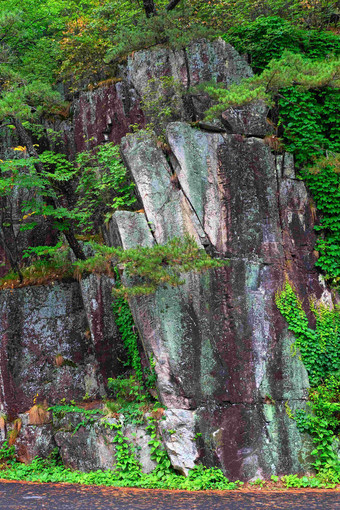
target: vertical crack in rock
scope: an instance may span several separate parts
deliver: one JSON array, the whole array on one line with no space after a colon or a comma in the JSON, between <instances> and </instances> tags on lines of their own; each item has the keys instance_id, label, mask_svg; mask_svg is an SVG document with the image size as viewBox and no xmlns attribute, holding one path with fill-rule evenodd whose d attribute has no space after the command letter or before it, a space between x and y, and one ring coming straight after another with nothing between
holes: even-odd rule
<instances>
[{"instance_id":1,"label":"vertical crack in rock","mask_svg":"<svg viewBox=\"0 0 340 510\"><path fill-rule=\"evenodd\" d=\"M207 253L211 256L216 255L216 250L207 233L204 229L204 227L194 206L187 194L185 190L182 186L180 181L178 178L178 169L181 167L174 153L171 153L168 162L170 168L172 172L172 175L176 177L178 184L178 189L182 191L183 195L188 204L188 206L192 211L197 224L196 228L198 232L204 233L204 238L202 235L200 238L203 247Z\"/></svg>"},{"instance_id":2,"label":"vertical crack in rock","mask_svg":"<svg viewBox=\"0 0 340 510\"><path fill-rule=\"evenodd\" d=\"M189 62L187 52L185 48L183 48L184 59L187 73L187 82L186 86L187 94L185 98L183 98L183 101L185 105L187 105L190 117L192 122L195 122L197 119L196 111L192 97L192 96L189 92L191 85L191 80Z\"/></svg>"},{"instance_id":3,"label":"vertical crack in rock","mask_svg":"<svg viewBox=\"0 0 340 510\"><path fill-rule=\"evenodd\" d=\"M163 244L175 237L181 237L187 233L195 238L198 245L202 245L200 238L202 233L198 231L194 213L185 198L182 191L171 187L170 182L172 171L161 149L157 147L151 138L140 140L137 135L131 135L123 140L122 147L122 154L134 180L143 204L144 210L153 231L157 243Z\"/></svg>"},{"instance_id":4,"label":"vertical crack in rock","mask_svg":"<svg viewBox=\"0 0 340 510\"><path fill-rule=\"evenodd\" d=\"M286 267L288 264L288 259L286 251L286 248L284 240L284 223L282 215L281 192L282 172L284 163L283 158L280 158L279 165L277 163L277 158L275 155L275 168L276 182L277 190L276 194L277 198L277 207L279 218L281 234L281 243ZM281 177L279 174L279 170L277 166L281 166Z\"/></svg>"}]
</instances>

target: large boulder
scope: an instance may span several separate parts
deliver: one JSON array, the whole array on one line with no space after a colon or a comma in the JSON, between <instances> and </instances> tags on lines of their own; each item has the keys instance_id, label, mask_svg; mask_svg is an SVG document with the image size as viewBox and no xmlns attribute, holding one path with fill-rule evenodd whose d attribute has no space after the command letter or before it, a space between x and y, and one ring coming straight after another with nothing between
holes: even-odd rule
<instances>
[{"instance_id":1,"label":"large boulder","mask_svg":"<svg viewBox=\"0 0 340 510\"><path fill-rule=\"evenodd\" d=\"M135 222L132 213L115 214L110 227L115 233L111 238L125 247L163 243L175 236L191 233L200 245L228 260L228 266L201 274L184 274L185 284L177 288L159 288L154 295L130 300L130 305L146 351L156 361L157 385L161 401L171 410L186 410L196 414L196 430L202 433L200 459L211 465L220 465L228 477L246 479L275 473L304 472L310 468L310 443L298 432L295 422L287 416L286 407L305 408L309 386L307 372L298 356L292 357L291 349L294 339L275 305L275 295L288 277L295 286L309 316L307 296L313 295L318 299L326 294L314 266L313 242L313 217L309 198L303 183L295 180L289 157L276 159L262 139L230 134L205 132L195 129L184 123L176 122L167 127L167 139L172 152L167 160L152 140L130 137L121 144L124 158L134 178L144 209ZM172 186L174 172L178 185Z\"/></svg>"},{"instance_id":2,"label":"large boulder","mask_svg":"<svg viewBox=\"0 0 340 510\"><path fill-rule=\"evenodd\" d=\"M45 286L36 286L0 291L0 411L14 417L19 412L25 412L31 407L36 396L39 403L47 400L48 404L56 403L61 399L73 400L81 399L87 394L95 398L105 395L105 386L108 377L114 377L120 374L124 368L120 360L124 360L124 349L113 318L111 293L113 282L105 277L90 276L81 282L57 283Z\"/></svg>"},{"instance_id":3,"label":"large boulder","mask_svg":"<svg viewBox=\"0 0 340 510\"><path fill-rule=\"evenodd\" d=\"M230 107L222 113L222 123L225 127L228 133L239 134L263 138L267 135L272 134L274 131L273 125L268 121L267 116L270 108L262 100L258 100L251 103L239 106Z\"/></svg>"},{"instance_id":4,"label":"large boulder","mask_svg":"<svg viewBox=\"0 0 340 510\"><path fill-rule=\"evenodd\" d=\"M228 86L252 75L252 71L244 59L237 53L233 47L221 39L210 41L204 39L191 42L185 49L175 49L159 46L152 49L133 52L128 58L126 65L121 65L120 78L113 78L100 83L92 90L81 92L79 97L72 102L74 147L70 150L82 151L101 143L110 142L119 143L124 136L131 131L131 125L145 126L148 121L154 122L160 130L164 128L167 122L177 120L198 120L203 118L205 110L213 104L206 94L196 94L188 93L189 88L204 82L223 83ZM160 120L159 113L160 105L164 99L168 95L168 103L171 107L170 115ZM69 126L65 123L64 138L69 139ZM151 95L156 104L151 107L147 104ZM145 103L140 104L144 97ZM157 107L157 98L160 102Z\"/></svg>"},{"instance_id":5,"label":"large boulder","mask_svg":"<svg viewBox=\"0 0 340 510\"><path fill-rule=\"evenodd\" d=\"M136 52L129 56L125 73L126 79L130 82L141 97L146 97L152 88L152 83L156 82L163 93L172 93L172 110L171 119L167 118L166 121L179 119L184 120L197 120L202 118L205 110L212 104L207 95L187 93L190 88L205 82L224 83L227 87L234 83L239 83L242 79L252 76L252 71L244 59L237 53L233 47L222 39L211 41L201 39L190 43L185 49L174 49L163 47L157 47L153 50L144 50ZM178 96L182 90L182 100L178 100ZM172 82L167 82L166 78L171 78Z\"/></svg>"}]
</instances>

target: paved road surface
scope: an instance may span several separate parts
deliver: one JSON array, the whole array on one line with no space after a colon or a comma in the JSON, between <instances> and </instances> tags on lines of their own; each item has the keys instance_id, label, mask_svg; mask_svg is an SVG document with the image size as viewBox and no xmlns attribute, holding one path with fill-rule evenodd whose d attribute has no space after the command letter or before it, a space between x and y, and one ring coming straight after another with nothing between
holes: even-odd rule
<instances>
[{"instance_id":1,"label":"paved road surface","mask_svg":"<svg viewBox=\"0 0 340 510\"><path fill-rule=\"evenodd\" d=\"M143 490L89 487L74 485L30 484L11 482L0 482L0 510L6 510L98 510L224 510L340 510L340 492L333 491L311 492L286 492L258 493L232 492L222 493L198 493Z\"/></svg>"}]
</instances>

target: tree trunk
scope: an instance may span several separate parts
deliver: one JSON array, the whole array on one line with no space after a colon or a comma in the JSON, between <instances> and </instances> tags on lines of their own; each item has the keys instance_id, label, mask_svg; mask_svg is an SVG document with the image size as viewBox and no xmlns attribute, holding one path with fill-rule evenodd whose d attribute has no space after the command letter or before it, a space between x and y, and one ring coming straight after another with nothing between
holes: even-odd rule
<instances>
[{"instance_id":1,"label":"tree trunk","mask_svg":"<svg viewBox=\"0 0 340 510\"><path fill-rule=\"evenodd\" d=\"M167 6L166 9L167 11L171 11L172 10L179 4L181 0L171 0Z\"/></svg>"},{"instance_id":2,"label":"tree trunk","mask_svg":"<svg viewBox=\"0 0 340 510\"><path fill-rule=\"evenodd\" d=\"M15 125L20 141L22 145L26 146L29 156L39 159L39 156L34 146L31 138L27 131L19 120L13 117L13 124ZM81 246L77 240L75 236L72 228L71 227L67 230L65 230L64 234L76 258L82 260L86 260L86 257ZM43 164L38 161L35 164L36 169L39 174L42 174L44 169ZM55 209L58 205L56 200L53 200Z\"/></svg>"},{"instance_id":3,"label":"tree trunk","mask_svg":"<svg viewBox=\"0 0 340 510\"><path fill-rule=\"evenodd\" d=\"M153 0L143 0L143 6L147 17L149 18L152 16L156 16L157 14L156 8Z\"/></svg>"},{"instance_id":4,"label":"tree trunk","mask_svg":"<svg viewBox=\"0 0 340 510\"><path fill-rule=\"evenodd\" d=\"M12 218L11 211L8 215L7 210L8 206L7 197L0 197L0 242L4 249L12 270L18 273L20 284L24 280L19 266L19 262L17 240L14 231L12 222ZM9 227L4 226L5 223L10 223ZM11 217L5 217L9 215ZM9 232L5 233L9 230Z\"/></svg>"}]
</instances>

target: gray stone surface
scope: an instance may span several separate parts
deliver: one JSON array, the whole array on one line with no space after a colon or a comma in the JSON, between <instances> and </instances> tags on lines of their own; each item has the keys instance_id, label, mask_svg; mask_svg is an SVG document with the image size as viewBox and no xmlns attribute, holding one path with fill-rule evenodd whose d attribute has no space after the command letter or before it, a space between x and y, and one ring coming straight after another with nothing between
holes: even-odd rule
<instances>
[{"instance_id":1,"label":"gray stone surface","mask_svg":"<svg viewBox=\"0 0 340 510\"><path fill-rule=\"evenodd\" d=\"M81 398L85 393L85 371L94 364L95 360L91 339L86 336L88 324L78 283L67 284L30 287L0 292L0 400L2 410L11 414L25 411L32 406L34 397L39 393L39 401L46 399L50 405L62 398L74 399ZM63 356L65 363L59 368L54 360L58 354ZM94 392L99 393L98 381Z\"/></svg>"},{"instance_id":2,"label":"gray stone surface","mask_svg":"<svg viewBox=\"0 0 340 510\"><path fill-rule=\"evenodd\" d=\"M245 61L231 46L221 39L210 41L202 39L190 43L186 49L174 49L159 47L154 49L135 52L128 59L126 70L124 74L126 80L131 84L142 98L146 94L151 81L170 76L186 90L202 82L224 83L228 86L234 83L238 83L244 78L252 76L252 71ZM212 103L208 96L203 94L185 95L180 101L177 95L172 102L177 105L173 110L171 117L165 120L197 120L203 118L204 112Z\"/></svg>"},{"instance_id":3,"label":"gray stone surface","mask_svg":"<svg viewBox=\"0 0 340 510\"><path fill-rule=\"evenodd\" d=\"M270 124L267 119L269 108L263 101L255 101L255 102L240 106L230 107L222 113L222 122L228 133L259 137L264 137L274 132L273 125Z\"/></svg>"},{"instance_id":4,"label":"gray stone surface","mask_svg":"<svg viewBox=\"0 0 340 510\"><path fill-rule=\"evenodd\" d=\"M41 458L45 458L49 456L56 447L57 445L54 438L52 424L50 423L42 425L29 425L27 418L27 415L20 415L22 422L22 426L18 437L15 443L16 454L19 461L26 463L29 463L37 456Z\"/></svg>"},{"instance_id":5,"label":"gray stone surface","mask_svg":"<svg viewBox=\"0 0 340 510\"><path fill-rule=\"evenodd\" d=\"M54 436L60 452L64 465L71 468L86 472L99 469L113 469L116 463L115 456L115 445L113 442L116 432L105 426L100 424L100 416L98 416L98 421L92 425L82 426L75 430L77 424L83 421L84 417L80 414L72 413L68 413L61 421L54 424L57 429Z\"/></svg>"},{"instance_id":6,"label":"gray stone surface","mask_svg":"<svg viewBox=\"0 0 340 510\"><path fill-rule=\"evenodd\" d=\"M224 134L199 131L180 121L167 126L167 136L171 151L172 172L176 172L180 189L211 245L218 253L229 260L229 266L200 275L185 275L185 285L175 289L159 288L155 295L131 300L130 305L146 351L154 355L160 398L171 409L198 410L196 427L203 432L201 459L211 465L219 464L230 477L239 478L305 471L310 467L308 453L309 444L298 434L295 423L286 416L285 401L292 407L304 407L308 394L308 376L299 357L292 358L290 349L293 339L275 305L274 296L288 275L303 300L306 295L322 296L325 289L320 283L314 265L312 246L314 242L312 211L306 190L302 182L290 178L293 174L289 157L277 172L275 158L260 138L245 138L238 134ZM168 164L157 149L140 140L122 148L134 178L148 219L151 223L156 242L165 242L175 235L183 235L179 229L184 222L179 209L173 206ZM138 239L139 244L148 243L149 231L138 227L128 244ZM125 222L119 222L120 240L126 248L123 231Z\"/></svg>"},{"instance_id":7,"label":"gray stone surface","mask_svg":"<svg viewBox=\"0 0 340 510\"><path fill-rule=\"evenodd\" d=\"M151 439L150 435L146 431L144 426L128 424L124 427L124 436L128 438L130 443L134 446L136 459L139 461L142 467L142 472L146 473L150 473L154 470L157 465L155 461L151 459L151 448L149 444L148 444Z\"/></svg>"},{"instance_id":8,"label":"gray stone surface","mask_svg":"<svg viewBox=\"0 0 340 510\"><path fill-rule=\"evenodd\" d=\"M94 398L105 395L105 384L108 377L119 375L123 369L124 353L122 344L115 325L112 310L112 282L105 277L101 278L92 275L79 283L57 283L53 285L28 287L0 292L0 410L12 416L19 412L24 412L30 408L37 393L39 403L46 399L49 404L54 404L64 397L68 400L80 400L87 393ZM62 361L59 366L57 360L58 355Z\"/></svg>"},{"instance_id":9,"label":"gray stone surface","mask_svg":"<svg viewBox=\"0 0 340 510\"><path fill-rule=\"evenodd\" d=\"M114 247L124 246L125 249L133 248L137 246L146 246L150 247L154 245L155 241L152 235L151 229L144 213L140 213L127 211L116 211L109 222L107 228L104 232L105 239L107 244Z\"/></svg>"},{"instance_id":10,"label":"gray stone surface","mask_svg":"<svg viewBox=\"0 0 340 510\"><path fill-rule=\"evenodd\" d=\"M114 439L117 433L115 429L111 429L108 424L118 424L119 422L117 418L104 417L100 415L95 415L95 422L82 427L77 428L77 424L85 420L83 415L75 413L69 413L60 420L54 420L54 426L55 432L54 437L60 451L64 464L72 468L84 471L89 471L99 469L114 469L116 462L116 450ZM136 459L140 462L143 473L149 473L156 467L156 463L151 459L151 448L148 443L151 439L145 429L145 425L137 425L127 424L122 427L122 435L127 438L128 442L134 450ZM120 423L123 423L123 416L119 415Z\"/></svg>"},{"instance_id":11,"label":"gray stone surface","mask_svg":"<svg viewBox=\"0 0 340 510\"><path fill-rule=\"evenodd\" d=\"M159 425L165 447L167 451L173 467L182 474L187 476L190 469L195 468L195 462L199 459L199 454L195 440L195 412L183 409L167 409L164 414L165 420L162 420Z\"/></svg>"},{"instance_id":12,"label":"gray stone surface","mask_svg":"<svg viewBox=\"0 0 340 510\"><path fill-rule=\"evenodd\" d=\"M182 237L186 234L194 236L199 245L205 236L196 215L180 189L173 185L171 180L172 171L163 153L152 138L144 137L143 139L137 134L126 137L122 142L122 153L125 161L136 183L137 189L143 204L149 226L157 243L163 244L168 240L174 237Z\"/></svg>"}]
</instances>

